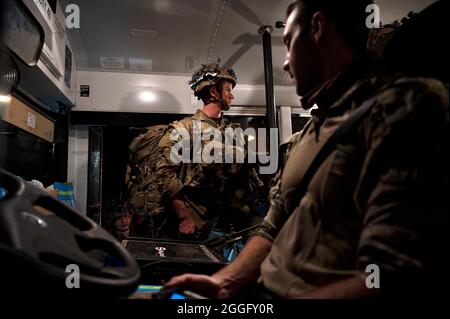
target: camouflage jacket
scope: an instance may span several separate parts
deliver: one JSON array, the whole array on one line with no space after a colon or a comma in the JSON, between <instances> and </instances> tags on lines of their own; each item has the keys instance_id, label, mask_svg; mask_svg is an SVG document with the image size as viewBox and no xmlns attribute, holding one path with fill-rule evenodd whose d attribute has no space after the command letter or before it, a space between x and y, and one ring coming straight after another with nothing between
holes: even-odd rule
<instances>
[{"instance_id":1,"label":"camouflage jacket","mask_svg":"<svg viewBox=\"0 0 450 319\"><path fill-rule=\"evenodd\" d=\"M193 214L197 228L202 228L206 220L218 215L225 205L236 202L231 199L234 195L229 193L234 183L234 190L239 188L234 182L245 174L246 187L252 184L261 187L262 183L254 170L243 163L206 163L202 161L193 163L193 143L198 142L202 146L197 150L202 151L209 146L218 147L225 152L223 143L212 142L209 138L193 136L194 123L200 123L201 133L211 128L219 130L223 136L226 128L237 129L240 124L233 123L222 116L218 121L208 117L202 110L198 110L195 114L182 120L172 123L167 133L161 140L159 146L163 151L157 165L157 177L163 197L169 200L175 195L179 193L184 197L186 204ZM190 161L178 163L172 162L171 151L176 144L182 142L189 149ZM245 148L236 146L231 148L234 157L235 153L245 154ZM183 130L189 134L179 134Z\"/></svg>"},{"instance_id":2,"label":"camouflage jacket","mask_svg":"<svg viewBox=\"0 0 450 319\"><path fill-rule=\"evenodd\" d=\"M373 264L379 267L382 287L386 291L417 291L438 273L441 256L430 252L448 252L448 220L449 202L444 193L448 188L448 87L438 80L426 78L407 78L389 75L371 68L369 62L360 62L350 66L342 73L302 99L302 104L308 106L319 105L303 134L296 134L285 147L285 163L273 181L270 193L271 207L257 234L273 241L271 252L262 264L260 282L281 297L292 297L334 281L356 275L365 278L367 265ZM307 191L294 211L287 211L292 194L309 164L325 141L348 116L366 100L376 96L376 102L356 127L336 148L316 172L309 184ZM442 261L442 269L449 264Z\"/></svg>"}]
</instances>

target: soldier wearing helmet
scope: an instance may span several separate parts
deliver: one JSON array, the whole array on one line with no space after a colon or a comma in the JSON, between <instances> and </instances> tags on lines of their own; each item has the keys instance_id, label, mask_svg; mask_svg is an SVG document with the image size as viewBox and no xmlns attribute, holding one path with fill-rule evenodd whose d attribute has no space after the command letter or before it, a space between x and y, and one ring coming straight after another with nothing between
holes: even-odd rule
<instances>
[{"instance_id":1,"label":"soldier wearing helmet","mask_svg":"<svg viewBox=\"0 0 450 319\"><path fill-rule=\"evenodd\" d=\"M171 238L195 240L207 238L210 231L224 213L231 214L226 205L232 202L232 195L226 193L232 189L231 184L236 180L237 176L242 177L244 173L251 177L243 179L250 181L248 186L253 185L263 186L254 169L243 163L195 163L191 161L187 163L174 163L170 156L172 148L180 140L173 140L173 130L183 130L189 132L189 138L192 138L194 123L200 123L201 131L212 129L219 130L223 136L226 128L239 128L239 124L234 123L223 116L222 111L229 110L233 97L232 91L238 79L232 69L219 66L219 61L203 65L194 73L189 83L190 87L198 99L203 101L204 106L193 115L169 125L169 130L161 139L159 146L163 151L157 165L157 176L164 201L168 210L167 237ZM224 144L202 139L201 143L202 147L214 142L214 148L224 148ZM245 153L245 149L235 146L232 151Z\"/></svg>"},{"instance_id":2,"label":"soldier wearing helmet","mask_svg":"<svg viewBox=\"0 0 450 319\"><path fill-rule=\"evenodd\" d=\"M204 65L197 71L193 75L191 80L189 83L196 97L202 100L205 106L212 104L219 106L223 110L229 110L231 101L234 97L231 91L235 87L237 80L236 75L232 69L219 66L219 62Z\"/></svg>"}]
</instances>

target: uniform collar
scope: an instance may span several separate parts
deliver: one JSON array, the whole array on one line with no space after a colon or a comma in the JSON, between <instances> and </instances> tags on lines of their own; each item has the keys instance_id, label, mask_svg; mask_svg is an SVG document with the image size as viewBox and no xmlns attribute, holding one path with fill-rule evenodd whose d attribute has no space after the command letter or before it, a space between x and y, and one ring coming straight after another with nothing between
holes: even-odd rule
<instances>
[{"instance_id":1,"label":"uniform collar","mask_svg":"<svg viewBox=\"0 0 450 319\"><path fill-rule=\"evenodd\" d=\"M198 120L202 121L207 122L207 123L217 127L223 124L224 124L224 119L222 115L219 119L214 119L206 115L201 109L197 109L196 113L192 116L193 121L194 120Z\"/></svg>"}]
</instances>

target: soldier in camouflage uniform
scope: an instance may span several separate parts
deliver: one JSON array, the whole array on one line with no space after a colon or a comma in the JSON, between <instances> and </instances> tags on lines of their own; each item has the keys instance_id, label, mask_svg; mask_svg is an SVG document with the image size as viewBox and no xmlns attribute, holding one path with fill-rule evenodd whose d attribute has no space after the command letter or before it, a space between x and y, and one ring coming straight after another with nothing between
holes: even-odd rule
<instances>
[{"instance_id":1,"label":"soldier in camouflage uniform","mask_svg":"<svg viewBox=\"0 0 450 319\"><path fill-rule=\"evenodd\" d=\"M449 105L448 86L434 78L409 78L385 72L373 58L364 53L365 35L365 8L370 1L351 0L344 8L339 1L318 1L300 0L291 6L284 34L284 41L287 47L285 70L294 77L303 107L319 106L312 113L312 120L301 133L294 135L284 149L285 162L274 179L271 191L271 207L257 234L251 239L235 261L212 276L186 274L171 279L165 287L193 290L214 298L231 298L258 279L259 297L306 298L353 298L383 296L425 296L449 280L445 274L448 268L448 228L449 224L448 175L448 139ZM324 143L340 125L367 100L371 100L371 108L322 163L311 179L303 196L291 206L293 195L305 171Z\"/></svg>"},{"instance_id":2,"label":"soldier in camouflage uniform","mask_svg":"<svg viewBox=\"0 0 450 319\"><path fill-rule=\"evenodd\" d=\"M192 156L188 162L174 163L171 158L171 151L175 144L185 141L192 150L194 142L200 142L202 151L207 145L225 150L223 144L204 139L194 141L193 130L194 123L199 123L201 133L211 129L217 129L223 134L227 128L233 129L238 128L239 124L233 123L222 115L222 111L229 109L233 97L232 90L236 84L236 76L232 69L220 67L218 63L210 63L201 67L193 76L190 83L195 95L204 102L204 106L191 116L171 124L168 131L160 141L159 146L163 151L157 165L157 177L166 207L170 208L168 215L167 225L169 237L194 240L199 239L205 239L216 222L220 218L240 211L247 212L241 205L227 205L236 202L240 193L236 191L239 187L231 187L234 179L245 174L246 184L240 184L244 192L253 191L254 184L259 188L263 186L254 169L243 163L192 163ZM237 153L245 157L246 149L236 144L231 150L234 157ZM183 135L183 131L189 133Z\"/></svg>"}]
</instances>

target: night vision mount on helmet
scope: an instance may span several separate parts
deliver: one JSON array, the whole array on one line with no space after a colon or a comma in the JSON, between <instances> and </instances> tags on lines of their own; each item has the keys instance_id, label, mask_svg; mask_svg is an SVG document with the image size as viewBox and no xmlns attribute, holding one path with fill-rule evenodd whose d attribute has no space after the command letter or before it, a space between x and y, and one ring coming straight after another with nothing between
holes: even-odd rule
<instances>
[{"instance_id":1,"label":"night vision mount on helmet","mask_svg":"<svg viewBox=\"0 0 450 319\"><path fill-rule=\"evenodd\" d=\"M214 85L221 79L223 79L231 82L234 88L237 82L237 77L233 69L219 66L220 61L203 64L202 63L202 67L193 74L192 78L189 82L190 87L194 91L194 95L200 98L199 94L205 87Z\"/></svg>"}]
</instances>

